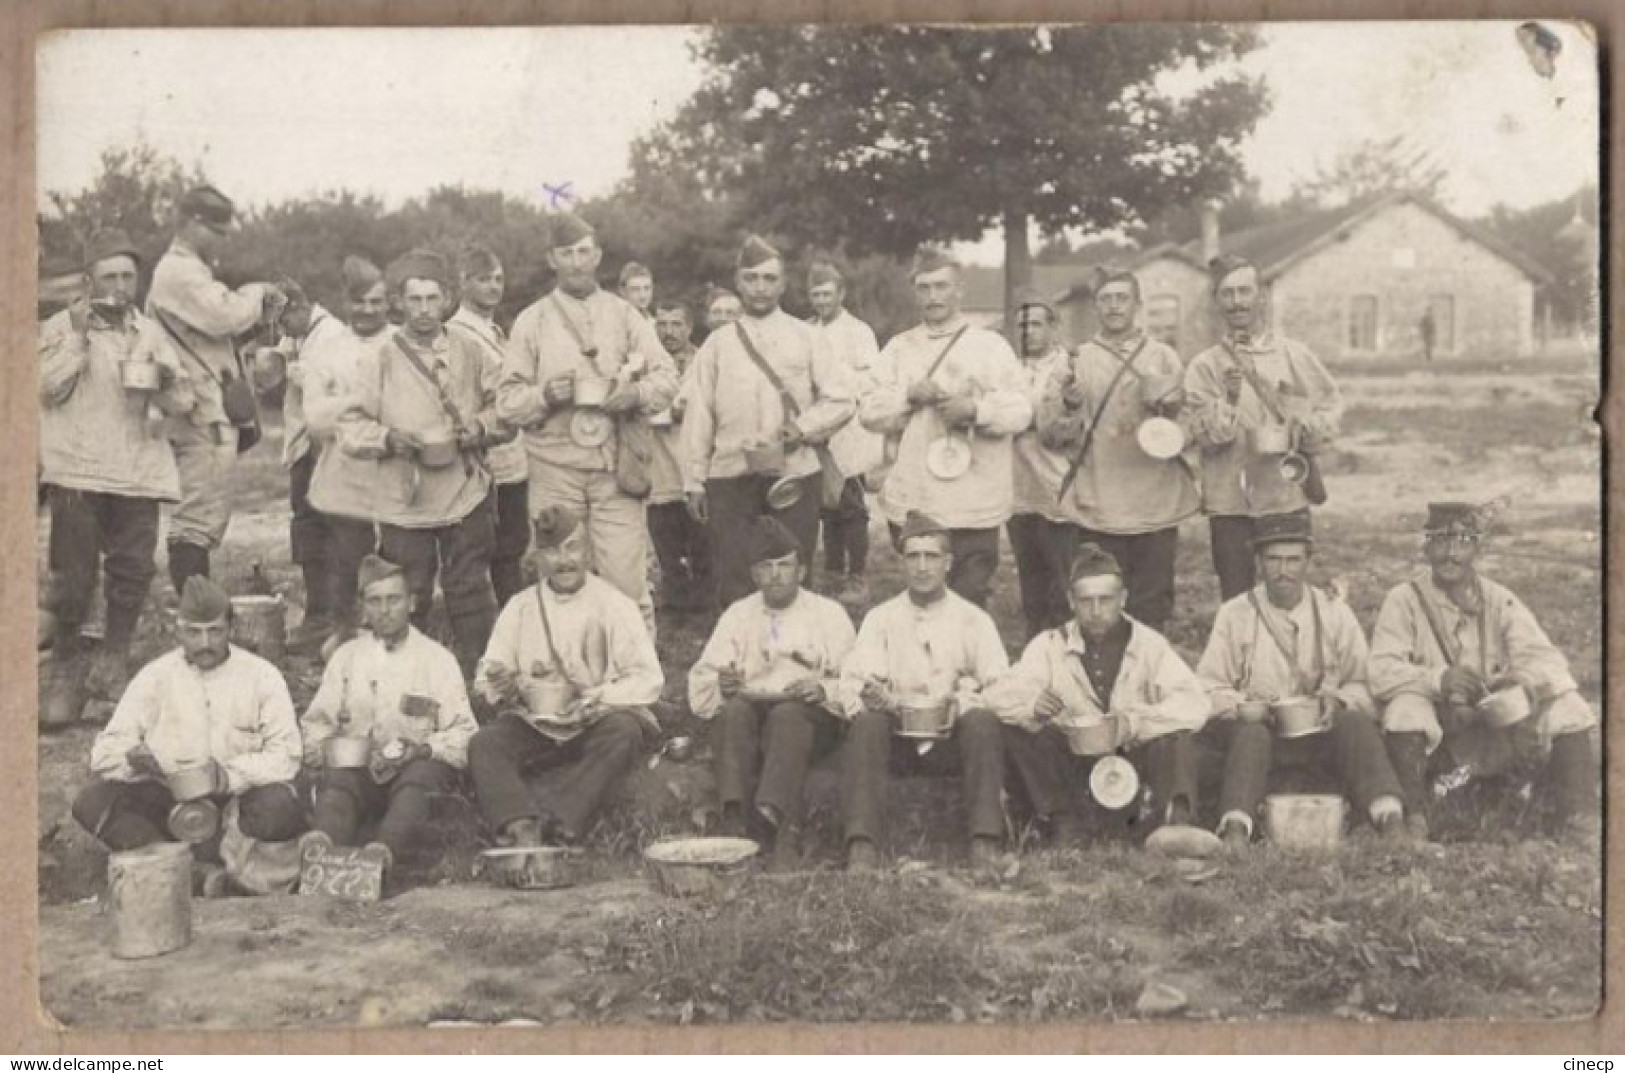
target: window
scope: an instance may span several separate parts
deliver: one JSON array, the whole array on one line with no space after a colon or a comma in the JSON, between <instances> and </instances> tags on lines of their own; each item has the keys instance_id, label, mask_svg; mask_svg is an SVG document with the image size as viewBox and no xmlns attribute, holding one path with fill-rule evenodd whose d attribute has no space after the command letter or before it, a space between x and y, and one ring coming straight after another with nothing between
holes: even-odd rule
<instances>
[{"instance_id":1,"label":"window","mask_svg":"<svg viewBox=\"0 0 1625 1073\"><path fill-rule=\"evenodd\" d=\"M1180 298L1174 295L1155 295L1150 298L1146 306L1146 324L1147 332L1153 339L1171 346L1177 346L1180 326Z\"/></svg>"},{"instance_id":2,"label":"window","mask_svg":"<svg viewBox=\"0 0 1625 1073\"><path fill-rule=\"evenodd\" d=\"M1432 350L1436 353L1452 354L1457 351L1457 331L1454 295L1431 295L1428 301L1428 313L1432 319L1433 342Z\"/></svg>"},{"instance_id":3,"label":"window","mask_svg":"<svg viewBox=\"0 0 1625 1073\"><path fill-rule=\"evenodd\" d=\"M1367 352L1376 350L1378 345L1378 298L1373 295L1356 295L1350 300L1347 337L1347 350Z\"/></svg>"}]
</instances>

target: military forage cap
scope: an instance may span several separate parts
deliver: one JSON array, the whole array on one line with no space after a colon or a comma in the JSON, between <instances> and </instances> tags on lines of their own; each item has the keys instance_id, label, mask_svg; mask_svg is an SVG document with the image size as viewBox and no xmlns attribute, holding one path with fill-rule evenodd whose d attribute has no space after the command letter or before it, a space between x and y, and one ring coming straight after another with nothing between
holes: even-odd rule
<instances>
[{"instance_id":1,"label":"military forage cap","mask_svg":"<svg viewBox=\"0 0 1625 1073\"><path fill-rule=\"evenodd\" d=\"M737 268L750 268L772 260L783 260L780 252L760 237L753 234L745 239L737 259Z\"/></svg>"},{"instance_id":2,"label":"military forage cap","mask_svg":"<svg viewBox=\"0 0 1625 1073\"><path fill-rule=\"evenodd\" d=\"M538 548L549 548L558 546L573 533L580 524L580 518L568 509L555 505L548 505L540 509L533 518L534 545Z\"/></svg>"},{"instance_id":3,"label":"military forage cap","mask_svg":"<svg viewBox=\"0 0 1625 1073\"><path fill-rule=\"evenodd\" d=\"M594 237L596 232L585 220L573 213L563 212L551 216L549 244L553 249L572 246L584 239Z\"/></svg>"},{"instance_id":4,"label":"military forage cap","mask_svg":"<svg viewBox=\"0 0 1625 1073\"><path fill-rule=\"evenodd\" d=\"M938 247L921 245L915 254L909 274L911 279L925 273L935 272L945 268L960 268L959 262L946 251Z\"/></svg>"},{"instance_id":5,"label":"military forage cap","mask_svg":"<svg viewBox=\"0 0 1625 1073\"><path fill-rule=\"evenodd\" d=\"M1462 502L1437 502L1428 504L1428 516L1423 530L1428 534L1443 533L1457 533L1474 536L1482 535L1482 520L1479 510L1473 504Z\"/></svg>"},{"instance_id":6,"label":"military forage cap","mask_svg":"<svg viewBox=\"0 0 1625 1073\"><path fill-rule=\"evenodd\" d=\"M450 289L450 274L446 259L434 250L419 248L409 251L390 263L385 274L387 288L392 291L400 290L408 279L432 280L445 289Z\"/></svg>"},{"instance_id":7,"label":"military forage cap","mask_svg":"<svg viewBox=\"0 0 1625 1073\"><path fill-rule=\"evenodd\" d=\"M189 218L196 219L215 229L223 229L230 226L234 218L235 208L231 200L213 186L203 185L187 191L179 200L178 207L181 214Z\"/></svg>"},{"instance_id":8,"label":"military forage cap","mask_svg":"<svg viewBox=\"0 0 1625 1073\"><path fill-rule=\"evenodd\" d=\"M1265 515L1255 519L1251 546L1255 550L1274 543L1298 542L1313 544L1311 521L1307 509L1284 514Z\"/></svg>"},{"instance_id":9,"label":"military forage cap","mask_svg":"<svg viewBox=\"0 0 1625 1073\"><path fill-rule=\"evenodd\" d=\"M778 519L765 515L757 519L752 530L750 544L751 563L757 563L784 558L792 554L799 554L802 549L796 538Z\"/></svg>"},{"instance_id":10,"label":"military forage cap","mask_svg":"<svg viewBox=\"0 0 1625 1073\"><path fill-rule=\"evenodd\" d=\"M87 271L98 262L119 256L127 256L134 260L138 267L142 264L141 255L124 230L109 228L96 231L90 238L85 248L84 267Z\"/></svg>"},{"instance_id":11,"label":"military forage cap","mask_svg":"<svg viewBox=\"0 0 1625 1073\"><path fill-rule=\"evenodd\" d=\"M841 274L834 265L824 262L814 263L809 272L809 288L829 284L844 285L844 280Z\"/></svg>"},{"instance_id":12,"label":"military forage cap","mask_svg":"<svg viewBox=\"0 0 1625 1073\"><path fill-rule=\"evenodd\" d=\"M200 575L194 575L186 579L177 611L178 619L189 623L214 623L226 617L230 609L229 598L223 590L207 578Z\"/></svg>"},{"instance_id":13,"label":"military forage cap","mask_svg":"<svg viewBox=\"0 0 1625 1073\"><path fill-rule=\"evenodd\" d=\"M358 572L358 590L363 592L372 585L387 579L404 575L404 569L399 565L374 554L369 554L362 560Z\"/></svg>"},{"instance_id":14,"label":"military forage cap","mask_svg":"<svg viewBox=\"0 0 1625 1073\"><path fill-rule=\"evenodd\" d=\"M1123 576L1121 566L1116 558L1097 544L1091 542L1083 545L1079 548L1072 562L1069 573L1069 584L1082 578L1108 575Z\"/></svg>"},{"instance_id":15,"label":"military forage cap","mask_svg":"<svg viewBox=\"0 0 1625 1073\"><path fill-rule=\"evenodd\" d=\"M349 254L342 263L341 272L346 293L351 299L358 299L383 279L383 273L377 266L367 259Z\"/></svg>"},{"instance_id":16,"label":"military forage cap","mask_svg":"<svg viewBox=\"0 0 1625 1073\"><path fill-rule=\"evenodd\" d=\"M948 533L947 526L934 518L916 510L910 510L907 515L898 537L898 547L902 546L910 539L921 536Z\"/></svg>"}]
</instances>

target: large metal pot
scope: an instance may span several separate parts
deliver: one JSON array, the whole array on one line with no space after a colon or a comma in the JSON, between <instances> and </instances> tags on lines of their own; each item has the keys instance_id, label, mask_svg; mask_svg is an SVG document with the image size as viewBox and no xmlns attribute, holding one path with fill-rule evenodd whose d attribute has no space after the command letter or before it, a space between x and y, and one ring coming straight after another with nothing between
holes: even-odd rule
<instances>
[{"instance_id":1,"label":"large metal pot","mask_svg":"<svg viewBox=\"0 0 1625 1073\"><path fill-rule=\"evenodd\" d=\"M569 847L543 846L492 847L481 853L481 862L486 876L499 884L526 890L549 890L575 886L581 881L584 856L581 850Z\"/></svg>"},{"instance_id":2,"label":"large metal pot","mask_svg":"<svg viewBox=\"0 0 1625 1073\"><path fill-rule=\"evenodd\" d=\"M325 766L330 769L355 769L368 767L371 754L371 739L363 736L334 736L323 742L323 757Z\"/></svg>"},{"instance_id":3,"label":"large metal pot","mask_svg":"<svg viewBox=\"0 0 1625 1073\"><path fill-rule=\"evenodd\" d=\"M1262 810L1267 835L1270 841L1286 849L1305 850L1327 850L1336 848L1341 839L1347 806L1345 799L1338 795L1277 794L1266 797Z\"/></svg>"},{"instance_id":4,"label":"large metal pot","mask_svg":"<svg viewBox=\"0 0 1625 1073\"><path fill-rule=\"evenodd\" d=\"M232 617L231 639L233 643L250 650L272 663L280 664L284 656L286 643L286 603L280 595L244 595L231 597Z\"/></svg>"},{"instance_id":5,"label":"large metal pot","mask_svg":"<svg viewBox=\"0 0 1625 1073\"><path fill-rule=\"evenodd\" d=\"M1320 698L1311 696L1282 698L1269 707L1275 723L1277 737L1291 739L1310 736L1330 729L1323 717L1323 708Z\"/></svg>"},{"instance_id":6,"label":"large metal pot","mask_svg":"<svg viewBox=\"0 0 1625 1073\"><path fill-rule=\"evenodd\" d=\"M734 887L747 872L759 851L759 844L748 839L719 837L668 840L652 844L645 849L643 856L656 887L668 895L679 896L719 895Z\"/></svg>"},{"instance_id":7,"label":"large metal pot","mask_svg":"<svg viewBox=\"0 0 1625 1073\"><path fill-rule=\"evenodd\" d=\"M1522 722L1530 716L1532 709L1527 691L1521 686L1514 685L1486 696L1478 705L1478 712L1487 725L1497 728L1510 727Z\"/></svg>"},{"instance_id":8,"label":"large metal pot","mask_svg":"<svg viewBox=\"0 0 1625 1073\"><path fill-rule=\"evenodd\" d=\"M601 408L613 393L615 382L609 378L599 377L580 377L575 380L573 401L575 406L586 408Z\"/></svg>"},{"instance_id":9,"label":"large metal pot","mask_svg":"<svg viewBox=\"0 0 1625 1073\"><path fill-rule=\"evenodd\" d=\"M952 723L952 698L935 699L911 699L900 702L897 707L896 735L909 738L934 739L944 737L950 730Z\"/></svg>"}]
</instances>

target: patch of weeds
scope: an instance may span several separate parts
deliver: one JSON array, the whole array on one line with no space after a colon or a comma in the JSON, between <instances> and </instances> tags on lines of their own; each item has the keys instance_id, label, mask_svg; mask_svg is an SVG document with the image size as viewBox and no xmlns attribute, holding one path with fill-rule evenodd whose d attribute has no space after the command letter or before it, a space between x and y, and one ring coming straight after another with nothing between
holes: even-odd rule
<instances>
[{"instance_id":1,"label":"patch of weeds","mask_svg":"<svg viewBox=\"0 0 1625 1073\"><path fill-rule=\"evenodd\" d=\"M1161 930L1168 934L1186 938L1220 931L1225 922L1233 915L1230 906L1215 896L1190 888L1176 887L1163 896L1159 913Z\"/></svg>"}]
</instances>

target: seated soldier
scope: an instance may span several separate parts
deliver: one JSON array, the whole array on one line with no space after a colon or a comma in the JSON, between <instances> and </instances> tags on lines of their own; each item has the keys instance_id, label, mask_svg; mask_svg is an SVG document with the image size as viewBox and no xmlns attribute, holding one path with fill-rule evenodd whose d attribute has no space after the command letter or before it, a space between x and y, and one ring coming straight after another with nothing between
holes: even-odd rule
<instances>
[{"instance_id":1,"label":"seated soldier","mask_svg":"<svg viewBox=\"0 0 1625 1073\"><path fill-rule=\"evenodd\" d=\"M148 663L135 675L91 749L90 766L96 778L77 795L73 817L111 851L126 851L173 838L168 821L177 801L166 780L182 771L205 770L212 787L206 798L223 811L230 799L237 799L238 827L250 840L289 842L305 829L304 811L292 782L300 763L300 733L285 682L277 668L259 656L230 644L231 605L225 593L202 575L187 578L177 612L176 634L180 647ZM205 895L223 893L225 875L218 865L219 830L195 846L197 877Z\"/></svg>"},{"instance_id":2,"label":"seated soldier","mask_svg":"<svg viewBox=\"0 0 1625 1073\"><path fill-rule=\"evenodd\" d=\"M378 818L376 834L358 856L378 862L386 871L402 856L429 818L431 794L453 792L476 726L455 655L410 625L411 597L403 568L370 554L361 563L358 580L364 621L369 629L339 647L325 669L320 687L301 723L306 767L318 770L313 829L302 841L302 854L330 853L334 845L354 846L363 823ZM358 738L371 742L371 759L364 767L327 766L324 747L333 738Z\"/></svg>"},{"instance_id":3,"label":"seated soldier","mask_svg":"<svg viewBox=\"0 0 1625 1073\"><path fill-rule=\"evenodd\" d=\"M849 870L869 870L878 866L889 770L959 770L969 816L972 865L979 868L995 865L1006 826L1001 802L1003 761L1000 725L981 692L1008 670L1008 660L995 624L989 614L946 586L951 567L950 534L943 524L913 510L907 515L898 540L905 566L906 590L869 611L842 669L841 701L851 723L844 746L841 795ZM946 702L951 721L943 740L909 739L897 735L901 706Z\"/></svg>"},{"instance_id":4,"label":"seated soldier","mask_svg":"<svg viewBox=\"0 0 1625 1073\"><path fill-rule=\"evenodd\" d=\"M1197 677L1160 633L1124 615L1128 595L1119 562L1096 544L1084 544L1070 568L1067 598L1074 615L1073 622L1043 631L1030 642L1016 666L988 691L988 699L1005 724L1004 745L1041 825L1059 842L1078 842L1084 828L1069 798L1087 783L1096 755L1075 755L1061 726L1105 724L1111 740L1104 751L1122 750L1151 788L1150 817L1129 806L1122 815L1147 835L1160 823L1187 824L1194 818L1197 795L1196 752L1192 734L1205 723L1210 705Z\"/></svg>"},{"instance_id":5,"label":"seated soldier","mask_svg":"<svg viewBox=\"0 0 1625 1073\"><path fill-rule=\"evenodd\" d=\"M1213 715L1231 729L1221 793L1219 834L1229 846L1245 846L1252 836L1255 815L1265 795L1275 750L1270 703L1291 698L1311 698L1319 704L1320 730L1280 744L1282 754L1320 769L1335 769L1356 808L1389 838L1404 836L1400 788L1382 742L1366 680L1367 644L1360 626L1348 604L1306 583L1314 547L1307 512L1257 518L1252 543L1260 585L1222 604L1196 671L1210 697Z\"/></svg>"},{"instance_id":6,"label":"seated soldier","mask_svg":"<svg viewBox=\"0 0 1625 1073\"><path fill-rule=\"evenodd\" d=\"M1424 551L1431 570L1392 589L1385 598L1372 638L1369 669L1372 691L1384 706L1382 720L1390 753L1405 794L1413 834L1426 838L1426 778L1429 756L1469 773L1496 774L1549 752L1549 770L1564 834L1581 845L1594 845L1601 835L1596 796L1598 768L1591 736L1597 717L1580 693L1566 663L1523 602L1503 586L1479 574L1474 566L1483 530L1478 512L1467 503L1430 503ZM1503 727L1488 726L1476 707L1488 694L1505 689L1521 689L1534 717Z\"/></svg>"},{"instance_id":7,"label":"seated soldier","mask_svg":"<svg viewBox=\"0 0 1625 1073\"><path fill-rule=\"evenodd\" d=\"M579 518L564 507L546 506L533 517L533 533L541 580L512 598L499 617L474 684L499 715L475 734L469 745L469 766L479 807L501 845L528 846L572 843L584 836L611 793L633 767L644 744L660 730L649 706L659 699L664 677L639 607L616 587L587 571L586 535ZM534 800L522 779L526 768L541 765L560 769Z\"/></svg>"},{"instance_id":8,"label":"seated soldier","mask_svg":"<svg viewBox=\"0 0 1625 1073\"><path fill-rule=\"evenodd\" d=\"M717 720L713 744L724 833L756 837L772 845L774 866L787 869L798 862L803 783L810 765L837 745L843 723L837 716L839 671L855 635L848 614L839 603L801 587L806 570L796 538L779 520L765 516L757 519L751 543L751 574L759 592L738 601L725 611L689 675L690 708L698 718Z\"/></svg>"}]
</instances>

